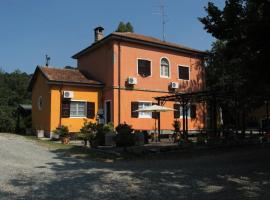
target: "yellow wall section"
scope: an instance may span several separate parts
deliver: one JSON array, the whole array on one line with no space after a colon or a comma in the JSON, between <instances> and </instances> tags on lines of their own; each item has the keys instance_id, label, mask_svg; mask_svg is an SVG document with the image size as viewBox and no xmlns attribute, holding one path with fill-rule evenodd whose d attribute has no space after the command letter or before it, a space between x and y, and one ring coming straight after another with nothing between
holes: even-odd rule
<instances>
[{"instance_id":1,"label":"yellow wall section","mask_svg":"<svg viewBox=\"0 0 270 200\"><path fill-rule=\"evenodd\" d=\"M46 79L41 75L43 74L38 73L37 78L32 90L32 128L35 130L43 130L46 132L50 132L50 106L51 106L50 102L50 98L51 94L50 93L50 89L46 82ZM38 105L38 100L41 95L43 104L41 110L39 110Z\"/></svg>"},{"instance_id":2,"label":"yellow wall section","mask_svg":"<svg viewBox=\"0 0 270 200\"><path fill-rule=\"evenodd\" d=\"M63 125L68 126L70 132L79 132L82 126L83 126L84 120L95 122L96 122L96 119L78 118L61 118L60 120L60 110L61 94L61 90L63 91L73 91L75 96L71 99L73 100L79 100L89 102L94 102L95 104L95 111L97 114L99 100L101 96L100 92L96 89L78 86L76 87L72 86L68 87L69 86L63 86L60 90L60 86L52 86L51 91L51 121L50 126L52 131L58 127L59 125Z\"/></svg>"}]
</instances>

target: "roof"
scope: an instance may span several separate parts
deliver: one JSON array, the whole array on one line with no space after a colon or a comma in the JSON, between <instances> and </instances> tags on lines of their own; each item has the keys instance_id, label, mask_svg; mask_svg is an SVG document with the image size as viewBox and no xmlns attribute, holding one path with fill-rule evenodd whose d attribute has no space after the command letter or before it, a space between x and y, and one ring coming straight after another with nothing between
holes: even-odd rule
<instances>
[{"instance_id":1,"label":"roof","mask_svg":"<svg viewBox=\"0 0 270 200\"><path fill-rule=\"evenodd\" d=\"M37 77L38 72L40 72L47 80L49 84L64 84L71 85L69 84L76 85L93 86L97 87L101 87L104 85L101 82L91 79L85 74L78 70L74 69L64 69L49 67L45 67L37 66L37 67L31 80L28 89L32 89L32 85L33 85Z\"/></svg>"},{"instance_id":2,"label":"roof","mask_svg":"<svg viewBox=\"0 0 270 200\"><path fill-rule=\"evenodd\" d=\"M100 46L102 44L106 43L107 41L114 40L118 40L142 44L150 46L154 46L159 48L173 50L171 51L176 51L188 54L195 54L199 56L206 56L208 52L191 48L181 45L178 44L165 41L152 37L134 33L128 32L113 32L99 41L96 42L71 57L75 59L76 59L92 50L96 47Z\"/></svg>"}]
</instances>

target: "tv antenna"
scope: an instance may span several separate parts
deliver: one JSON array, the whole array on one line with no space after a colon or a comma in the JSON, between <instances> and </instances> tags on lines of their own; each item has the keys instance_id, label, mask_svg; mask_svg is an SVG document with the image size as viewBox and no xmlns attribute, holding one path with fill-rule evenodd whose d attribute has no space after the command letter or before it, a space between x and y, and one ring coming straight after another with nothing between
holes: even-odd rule
<instances>
[{"instance_id":1,"label":"tv antenna","mask_svg":"<svg viewBox=\"0 0 270 200\"><path fill-rule=\"evenodd\" d=\"M170 20L167 19L167 14L166 16L165 9L164 0L160 0L160 5L158 6L159 8L159 12L153 13L156 14L157 14L161 16L162 22L162 38L164 42L165 40L165 27L166 23Z\"/></svg>"},{"instance_id":2,"label":"tv antenna","mask_svg":"<svg viewBox=\"0 0 270 200\"><path fill-rule=\"evenodd\" d=\"M48 68L50 60L51 59L46 53L45 58L45 64Z\"/></svg>"}]
</instances>

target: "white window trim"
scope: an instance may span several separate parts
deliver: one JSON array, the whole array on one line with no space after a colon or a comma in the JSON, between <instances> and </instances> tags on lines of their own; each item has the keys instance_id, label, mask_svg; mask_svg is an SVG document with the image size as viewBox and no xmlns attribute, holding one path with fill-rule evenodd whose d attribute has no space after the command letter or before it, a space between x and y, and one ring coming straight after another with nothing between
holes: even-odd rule
<instances>
[{"instance_id":1,"label":"white window trim","mask_svg":"<svg viewBox=\"0 0 270 200\"><path fill-rule=\"evenodd\" d=\"M137 76L139 76L143 78L153 77L152 76L152 60L145 58L138 58L136 59L137 65L136 63L137 67ZM138 61L140 60L145 60L150 61L150 67L151 75L149 76L144 77L139 74L138 71Z\"/></svg>"},{"instance_id":2,"label":"white window trim","mask_svg":"<svg viewBox=\"0 0 270 200\"><path fill-rule=\"evenodd\" d=\"M180 117L176 119L183 119L183 114L182 116L180 112ZM187 119L191 119L190 114L188 117L187 115ZM188 109L190 113L190 103L189 105L189 108ZM181 64L181 66L182 66L182 65ZM178 104L179 104L179 103L178 102ZM182 106L181 107L182 109Z\"/></svg>"},{"instance_id":3,"label":"white window trim","mask_svg":"<svg viewBox=\"0 0 270 200\"><path fill-rule=\"evenodd\" d=\"M191 76L190 71L190 66L188 65L178 64L177 68L178 72L177 76L178 80L189 81L190 81L190 74ZM188 67L189 69L189 79L188 80L184 79L180 79L179 76L179 67Z\"/></svg>"},{"instance_id":4,"label":"white window trim","mask_svg":"<svg viewBox=\"0 0 270 200\"><path fill-rule=\"evenodd\" d=\"M106 103L109 102L110 102L110 117L112 122L112 100L110 99L106 100L104 102L104 122L107 123L108 123L107 120L107 114Z\"/></svg>"},{"instance_id":5,"label":"white window trim","mask_svg":"<svg viewBox=\"0 0 270 200\"><path fill-rule=\"evenodd\" d=\"M160 78L165 78L170 79L171 77L171 67L170 60L166 57L161 57L160 60ZM161 60L164 58L168 60L169 68L169 76L167 76L161 75Z\"/></svg>"},{"instance_id":6,"label":"white window trim","mask_svg":"<svg viewBox=\"0 0 270 200\"><path fill-rule=\"evenodd\" d=\"M87 117L87 101L85 100L79 100L71 99L70 102L85 102L86 106L86 114L85 112L86 116L71 116L71 112L70 115L69 119L70 118L72 118L77 119L75 118L80 119L78 118L86 119Z\"/></svg>"},{"instance_id":7,"label":"white window trim","mask_svg":"<svg viewBox=\"0 0 270 200\"><path fill-rule=\"evenodd\" d=\"M140 112L138 112L138 118L143 119L151 119L152 117L152 112L148 112L151 113L151 117L149 116L145 117L147 116L142 116L144 117L140 116ZM153 104L153 102L152 101L148 101L140 100L135 102L142 103L151 103L152 106Z\"/></svg>"}]
</instances>

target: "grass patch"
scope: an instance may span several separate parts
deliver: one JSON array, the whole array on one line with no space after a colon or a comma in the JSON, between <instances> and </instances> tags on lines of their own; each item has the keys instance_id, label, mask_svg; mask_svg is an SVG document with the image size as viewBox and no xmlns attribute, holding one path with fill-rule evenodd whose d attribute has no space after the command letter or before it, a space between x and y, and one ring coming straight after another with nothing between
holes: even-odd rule
<instances>
[{"instance_id":1,"label":"grass patch","mask_svg":"<svg viewBox=\"0 0 270 200\"><path fill-rule=\"evenodd\" d=\"M100 152L97 150L82 146L77 146L70 144L66 144L66 145L55 141L47 140L43 140L39 139L35 136L23 136L27 139L32 141L38 145L48 149L50 151L57 154L62 154L62 156L67 157L74 157L80 159L89 159L97 161L108 162L114 162L114 161L123 159L122 157L104 152Z\"/></svg>"}]
</instances>

